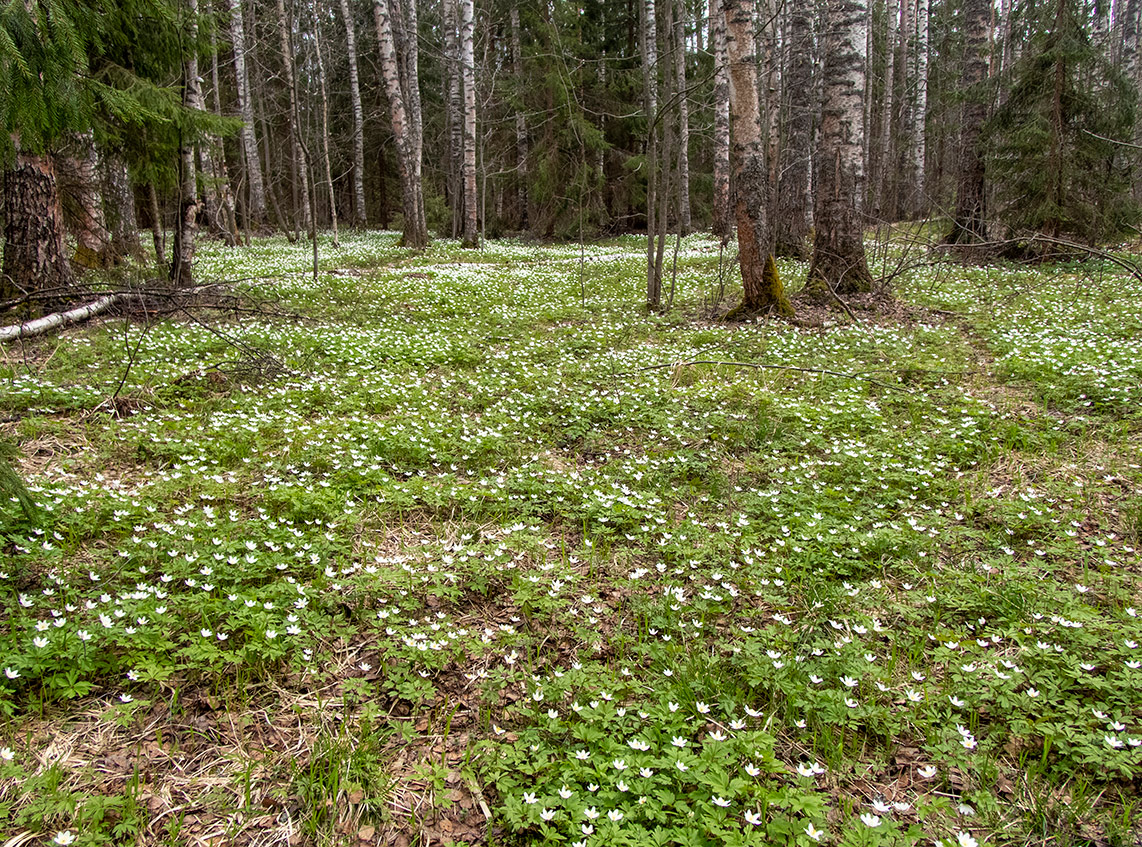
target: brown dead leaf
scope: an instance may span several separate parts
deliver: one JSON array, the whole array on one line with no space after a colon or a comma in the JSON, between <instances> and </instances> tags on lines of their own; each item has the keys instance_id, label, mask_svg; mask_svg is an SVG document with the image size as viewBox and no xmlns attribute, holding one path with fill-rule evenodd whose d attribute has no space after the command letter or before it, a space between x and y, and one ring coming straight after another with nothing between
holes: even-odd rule
<instances>
[{"instance_id":1,"label":"brown dead leaf","mask_svg":"<svg viewBox=\"0 0 1142 847\"><path fill-rule=\"evenodd\" d=\"M358 839L362 841L371 841L375 833L375 827L371 825L367 825L360 829L357 834Z\"/></svg>"}]
</instances>

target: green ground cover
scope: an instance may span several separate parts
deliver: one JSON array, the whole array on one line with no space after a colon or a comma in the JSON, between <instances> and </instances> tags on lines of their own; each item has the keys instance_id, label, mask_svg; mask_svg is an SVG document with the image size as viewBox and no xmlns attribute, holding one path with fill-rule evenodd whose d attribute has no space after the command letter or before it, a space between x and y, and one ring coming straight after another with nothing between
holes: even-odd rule
<instances>
[{"instance_id":1,"label":"green ground cover","mask_svg":"<svg viewBox=\"0 0 1142 847\"><path fill-rule=\"evenodd\" d=\"M497 844L658 845L1137 844L1142 753L1142 637L1139 546L1142 542L1142 310L1134 281L1114 265L972 268L931 261L896 276L897 310L836 315L823 327L711 319L728 260L706 236L684 239L673 311L649 317L642 311L642 242L630 238L584 248L494 241L476 253L439 241L419 257L396 248L394 234L369 234L323 249L319 280L308 275L309 247L269 238L245 250L202 249L199 278L237 280L249 310L189 312L154 323L114 318L2 350L0 409L41 512L30 519L5 503L0 555L0 832L46 844L59 831L83 844Z\"/></svg>"}]
</instances>

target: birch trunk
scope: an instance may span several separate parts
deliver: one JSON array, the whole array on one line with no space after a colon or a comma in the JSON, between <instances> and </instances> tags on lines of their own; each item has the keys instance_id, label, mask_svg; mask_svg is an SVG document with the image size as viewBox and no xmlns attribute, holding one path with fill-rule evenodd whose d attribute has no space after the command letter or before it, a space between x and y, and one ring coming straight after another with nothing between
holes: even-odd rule
<instances>
[{"instance_id":1,"label":"birch trunk","mask_svg":"<svg viewBox=\"0 0 1142 847\"><path fill-rule=\"evenodd\" d=\"M686 41L685 37L686 7L684 0L677 0L674 11L675 88L679 106L678 127L677 187L678 191L678 221L679 231L683 234L689 233L692 226L689 181L689 113L686 74Z\"/></svg>"},{"instance_id":2,"label":"birch trunk","mask_svg":"<svg viewBox=\"0 0 1142 847\"><path fill-rule=\"evenodd\" d=\"M236 82L236 96L239 115L243 123L240 134L242 156L247 184L247 225L261 226L266 220L266 201L265 188L257 144L254 112L250 90L249 77L246 62L246 50L243 15L241 0L229 0L230 20L230 35L233 51Z\"/></svg>"},{"instance_id":3,"label":"birch trunk","mask_svg":"<svg viewBox=\"0 0 1142 847\"><path fill-rule=\"evenodd\" d=\"M872 282L864 253L862 203L865 177L862 167L862 150L866 56L867 9L864 0L827 0L824 40L824 93L815 181L817 196L814 245L807 286L812 293L828 296L825 286L839 294L849 294L871 290Z\"/></svg>"},{"instance_id":4,"label":"birch trunk","mask_svg":"<svg viewBox=\"0 0 1142 847\"><path fill-rule=\"evenodd\" d=\"M644 0L642 7L641 47L643 63L644 110L647 123L646 162L647 172L646 211L647 223L647 290L646 302L648 310L657 311L661 306L661 278L656 261L655 238L657 232L658 152L657 134L658 126L657 28L654 0Z\"/></svg>"},{"instance_id":5,"label":"birch trunk","mask_svg":"<svg viewBox=\"0 0 1142 847\"><path fill-rule=\"evenodd\" d=\"M987 117L987 100L985 88L989 72L988 49L988 36L991 8L990 0L965 0L963 11L964 17L965 39L960 88L966 98L962 109L960 125L960 154L956 208L952 230L945 239L948 244L967 244L985 241L987 237L985 175L981 141L982 129Z\"/></svg>"},{"instance_id":6,"label":"birch trunk","mask_svg":"<svg viewBox=\"0 0 1142 847\"><path fill-rule=\"evenodd\" d=\"M296 212L300 204L301 218L297 229L310 229L312 212L310 202L308 164L300 139L300 127L297 120L299 113L298 93L294 68L294 55L290 22L285 9L284 0L277 0L276 5L280 37L280 44L283 63L284 79L289 98L288 129L292 154L291 167L293 178L294 208Z\"/></svg>"},{"instance_id":7,"label":"birch trunk","mask_svg":"<svg viewBox=\"0 0 1142 847\"><path fill-rule=\"evenodd\" d=\"M419 179L420 169L415 160L417 147L413 137L415 130L412 124L401 79L402 63L398 58L389 0L374 0L374 18L380 50L381 71L390 108L390 118L397 155L398 171L402 185L403 245L414 250L423 250L427 245L427 228L423 218L423 201Z\"/></svg>"},{"instance_id":8,"label":"birch trunk","mask_svg":"<svg viewBox=\"0 0 1142 847\"><path fill-rule=\"evenodd\" d=\"M367 214L364 187L364 126L363 109L360 91L355 26L349 0L340 0L340 8L346 29L346 41L348 64L350 94L354 124L353 149L353 182L354 188L353 223L358 228L365 228L367 224Z\"/></svg>"},{"instance_id":9,"label":"birch trunk","mask_svg":"<svg viewBox=\"0 0 1142 847\"><path fill-rule=\"evenodd\" d=\"M321 50L320 27L320 16L315 15L313 31L314 43L314 53L317 67L321 110L321 122L323 166L326 188L328 190L333 247L339 246L336 198L331 170L331 163L327 88L324 61Z\"/></svg>"},{"instance_id":10,"label":"birch trunk","mask_svg":"<svg viewBox=\"0 0 1142 847\"><path fill-rule=\"evenodd\" d=\"M451 214L451 237L456 238L461 234L464 205L463 154L464 149L463 126L463 96L460 48L458 0L442 0L445 90L444 94L445 116L445 191Z\"/></svg>"},{"instance_id":11,"label":"birch trunk","mask_svg":"<svg viewBox=\"0 0 1142 847\"><path fill-rule=\"evenodd\" d=\"M908 206L908 211L911 217L924 217L928 214L926 159L927 133L927 103L929 44L929 0L916 0L916 31L915 48L916 66L915 83L916 93L910 115L911 165L914 176L914 193Z\"/></svg>"},{"instance_id":12,"label":"birch trunk","mask_svg":"<svg viewBox=\"0 0 1142 847\"><path fill-rule=\"evenodd\" d=\"M478 228L476 177L476 103L474 53L474 0L460 0L460 52L463 95L463 232L462 245L467 248L479 247L480 238Z\"/></svg>"},{"instance_id":13,"label":"birch trunk","mask_svg":"<svg viewBox=\"0 0 1142 847\"><path fill-rule=\"evenodd\" d=\"M176 223L170 277L176 287L186 287L193 284L193 261L199 209L198 202L193 139L185 136L180 139L179 158L179 172L180 182L178 219ZM202 100L197 55L196 49L188 49L185 55L183 70L183 107L193 111ZM194 44L197 39L197 23L198 7L197 0L184 0L188 19L188 42Z\"/></svg>"},{"instance_id":14,"label":"birch trunk","mask_svg":"<svg viewBox=\"0 0 1142 847\"><path fill-rule=\"evenodd\" d=\"M228 178L225 172L225 165L221 139L216 136L210 135L202 139L198 151L200 166L198 172L200 197L205 199L207 222L229 247L237 245L237 236L233 224L234 214ZM220 114L218 106L218 77L216 61L212 60L212 80L216 114ZM202 112L206 111L205 97L200 82L198 89L198 101L194 108ZM217 54L211 49L212 58Z\"/></svg>"},{"instance_id":15,"label":"birch trunk","mask_svg":"<svg viewBox=\"0 0 1142 847\"><path fill-rule=\"evenodd\" d=\"M732 130L731 136L734 217L737 225L739 256L744 294L742 304L730 312L729 317L750 313L774 311L786 318L793 317L794 311L785 293L771 253L772 231L767 218L769 203L769 187L762 133L753 24L755 9L754 0L723 0Z\"/></svg>"},{"instance_id":16,"label":"birch trunk","mask_svg":"<svg viewBox=\"0 0 1142 847\"><path fill-rule=\"evenodd\" d=\"M713 232L726 242L732 233L730 201L730 85L726 52L726 40L725 19L721 7L721 0L709 0L709 39L714 57L714 125L713 150Z\"/></svg>"}]
</instances>

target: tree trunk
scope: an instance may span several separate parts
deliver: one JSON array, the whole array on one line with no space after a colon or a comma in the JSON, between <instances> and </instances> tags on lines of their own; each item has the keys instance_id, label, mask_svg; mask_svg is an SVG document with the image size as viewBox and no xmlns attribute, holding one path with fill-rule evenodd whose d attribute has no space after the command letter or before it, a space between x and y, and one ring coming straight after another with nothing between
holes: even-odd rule
<instances>
[{"instance_id":1,"label":"tree trunk","mask_svg":"<svg viewBox=\"0 0 1142 847\"><path fill-rule=\"evenodd\" d=\"M914 176L912 181L914 193L907 207L910 217L925 217L928 212L927 187L929 183L926 172L928 63L929 46L929 0L916 0L916 38L915 45L916 67L915 86L916 94L911 113L911 166Z\"/></svg>"},{"instance_id":2,"label":"tree trunk","mask_svg":"<svg viewBox=\"0 0 1142 847\"><path fill-rule=\"evenodd\" d=\"M867 9L863 0L827 0L824 40L824 96L816 170L815 188L817 195L814 245L807 286L811 293L827 296L826 285L838 294L849 294L871 290L872 282L864 254L862 208L864 177L862 166L862 149L865 79L865 45L867 21Z\"/></svg>"},{"instance_id":3,"label":"tree trunk","mask_svg":"<svg viewBox=\"0 0 1142 847\"><path fill-rule=\"evenodd\" d=\"M353 222L357 228L365 228L367 224L367 214L364 187L364 126L363 109L360 91L355 26L349 0L340 0L340 9L345 23L350 95L354 122L353 151L353 183L354 187Z\"/></svg>"},{"instance_id":4,"label":"tree trunk","mask_svg":"<svg viewBox=\"0 0 1142 847\"><path fill-rule=\"evenodd\" d=\"M331 169L330 143L327 90L324 61L321 51L320 28L320 16L315 16L313 29L314 51L318 74L321 114L322 152L324 176L329 199L333 247L339 247L336 199Z\"/></svg>"},{"instance_id":5,"label":"tree trunk","mask_svg":"<svg viewBox=\"0 0 1142 847\"><path fill-rule=\"evenodd\" d=\"M728 315L775 311L783 317L793 318L794 311L784 291L771 251L772 231L767 218L769 203L769 188L762 137L762 129L757 82L757 66L753 34L754 0L723 0L732 126L732 147L733 207L737 228L740 264L744 291L743 302Z\"/></svg>"},{"instance_id":6,"label":"tree trunk","mask_svg":"<svg viewBox=\"0 0 1142 847\"><path fill-rule=\"evenodd\" d=\"M463 226L464 202L463 156L464 152L463 97L460 38L460 18L457 0L442 0L445 90L444 95L445 117L445 193L451 213L451 238L459 237Z\"/></svg>"},{"instance_id":7,"label":"tree trunk","mask_svg":"<svg viewBox=\"0 0 1142 847\"><path fill-rule=\"evenodd\" d=\"M730 85L726 52L726 40L725 19L720 4L722 0L709 0L709 39L714 56L714 121L713 154L713 232L725 241L731 236L733 227L730 205Z\"/></svg>"},{"instance_id":8,"label":"tree trunk","mask_svg":"<svg viewBox=\"0 0 1142 847\"><path fill-rule=\"evenodd\" d=\"M246 48L242 7L240 0L229 0L230 18L230 36L233 49L237 99L239 116L243 123L240 134L242 157L246 178L248 199L246 207L248 226L260 227L266 220L266 201L265 188L257 144L255 120L246 61Z\"/></svg>"},{"instance_id":9,"label":"tree trunk","mask_svg":"<svg viewBox=\"0 0 1142 847\"><path fill-rule=\"evenodd\" d=\"M170 277L176 287L186 287L193 284L193 262L199 209L197 191L193 141L183 129L179 151L179 171L180 183L178 220L176 225ZM183 71L183 107L189 110L195 110L202 101L197 54L196 50L190 49L185 52ZM197 25L198 5L197 0L184 0L188 19L187 43L194 44L197 39Z\"/></svg>"},{"instance_id":10,"label":"tree trunk","mask_svg":"<svg viewBox=\"0 0 1142 847\"><path fill-rule=\"evenodd\" d=\"M661 306L661 277L656 258L655 241L657 230L657 202L659 162L657 135L659 130L658 109L657 32L654 0L644 0L642 6L641 47L643 67L643 90L644 108L647 124L646 157L647 178L646 201L647 235L647 271L646 306L651 311L657 311Z\"/></svg>"},{"instance_id":11,"label":"tree trunk","mask_svg":"<svg viewBox=\"0 0 1142 847\"><path fill-rule=\"evenodd\" d=\"M139 236L139 228L135 205L135 200L126 163L118 153L106 152L101 158L103 182L104 212L111 238L111 251L114 258L121 259L129 256L139 260L143 257Z\"/></svg>"},{"instance_id":12,"label":"tree trunk","mask_svg":"<svg viewBox=\"0 0 1142 847\"><path fill-rule=\"evenodd\" d=\"M52 158L49 154L37 155L20 151L19 140L15 139L17 151L14 162L5 172L3 273L0 277L0 303L27 295L44 295L52 302L62 302L71 295L75 280L65 253L63 212Z\"/></svg>"},{"instance_id":13,"label":"tree trunk","mask_svg":"<svg viewBox=\"0 0 1142 847\"><path fill-rule=\"evenodd\" d=\"M58 189L63 203L65 226L76 238L76 249L73 260L79 267L90 269L108 267L112 262L110 247L110 234L106 225L100 188L99 172L100 166L92 132L70 135L65 152L57 154L56 167Z\"/></svg>"},{"instance_id":14,"label":"tree trunk","mask_svg":"<svg viewBox=\"0 0 1142 847\"><path fill-rule=\"evenodd\" d=\"M167 263L165 249L165 229L157 191L153 181L147 184L148 200L148 206L151 219L152 236L156 262L160 269L165 268Z\"/></svg>"},{"instance_id":15,"label":"tree trunk","mask_svg":"<svg viewBox=\"0 0 1142 847\"><path fill-rule=\"evenodd\" d=\"M224 144L219 136L212 136L213 151L212 156L214 184L218 193L219 208L223 218L221 225L225 230L223 236L228 246L234 247L239 243L240 235L233 194L226 160ZM215 115L222 117L221 94L218 52L212 39L211 47L212 87L213 111Z\"/></svg>"},{"instance_id":16,"label":"tree trunk","mask_svg":"<svg viewBox=\"0 0 1142 847\"><path fill-rule=\"evenodd\" d=\"M897 31L899 8L898 0L887 0L886 7L884 91L881 104L879 148L877 159L877 178L874 184L877 200L878 218L891 221L893 217L891 198L894 190L893 120L895 106Z\"/></svg>"},{"instance_id":17,"label":"tree trunk","mask_svg":"<svg viewBox=\"0 0 1142 847\"><path fill-rule=\"evenodd\" d=\"M956 208L952 230L945 238L947 244L968 244L987 241L985 174L981 137L988 110L986 91L989 67L988 56L988 36L991 8L990 0L964 0L963 13L964 17L965 39L960 88L966 98L962 108L960 124L960 154Z\"/></svg>"},{"instance_id":18,"label":"tree trunk","mask_svg":"<svg viewBox=\"0 0 1142 847\"><path fill-rule=\"evenodd\" d=\"M228 246L233 247L237 244L236 234L232 226L233 215L230 198L228 180L224 178L224 165L221 140L214 136L209 135L201 139L198 149L197 185L200 198L200 208L205 208L205 221L225 242ZM196 101L190 107L199 112L206 112L205 98L200 79L196 88ZM217 74L212 71L215 95L217 95Z\"/></svg>"},{"instance_id":19,"label":"tree trunk","mask_svg":"<svg viewBox=\"0 0 1142 847\"><path fill-rule=\"evenodd\" d=\"M518 207L517 216L517 229L524 230L528 225L528 153L527 122L522 105L517 105L515 117L516 182L517 188L516 202ZM518 4L514 4L511 10L511 45L513 69L518 85L522 89L523 81L522 52L520 30L520 18Z\"/></svg>"},{"instance_id":20,"label":"tree trunk","mask_svg":"<svg viewBox=\"0 0 1142 847\"><path fill-rule=\"evenodd\" d=\"M390 107L390 116L402 189L403 229L402 245L415 250L423 250L427 245L427 228L423 215L423 199L419 164L417 160L417 143L414 137L416 130L411 118L401 78L404 65L398 58L389 0L374 0L374 16L380 50L380 60L383 79ZM413 89L417 84L415 78L412 82Z\"/></svg>"},{"instance_id":21,"label":"tree trunk","mask_svg":"<svg viewBox=\"0 0 1142 847\"><path fill-rule=\"evenodd\" d=\"M675 52L675 89L679 107L678 126L677 186L678 190L678 230L684 235L690 232L692 226L689 181L689 113L686 76L686 43L685 36L686 6L684 0L677 0L674 10L674 28L673 48Z\"/></svg>"},{"instance_id":22,"label":"tree trunk","mask_svg":"<svg viewBox=\"0 0 1142 847\"><path fill-rule=\"evenodd\" d=\"M285 82L289 97L288 129L292 153L291 165L294 193L300 205L301 219L297 228L309 230L313 211L310 204L308 164L300 139L300 128L297 118L299 114L298 92L294 70L294 53L292 45L292 32L290 20L287 16L283 0L277 0L276 4Z\"/></svg>"},{"instance_id":23,"label":"tree trunk","mask_svg":"<svg viewBox=\"0 0 1142 847\"><path fill-rule=\"evenodd\" d=\"M791 6L789 23L790 65L786 75L787 109L786 142L783 148L776 206L775 235L775 255L803 259L808 258L808 241L810 230L809 188L812 141L812 128L816 100L813 74L814 54L812 24L809 8L799 4Z\"/></svg>"},{"instance_id":24,"label":"tree trunk","mask_svg":"<svg viewBox=\"0 0 1142 847\"><path fill-rule=\"evenodd\" d=\"M462 245L467 248L477 248L480 241L478 227L476 178L476 103L474 55L474 0L460 0L460 51L463 97L463 192L464 196L463 235Z\"/></svg>"},{"instance_id":25,"label":"tree trunk","mask_svg":"<svg viewBox=\"0 0 1142 847\"><path fill-rule=\"evenodd\" d=\"M417 227L425 233L425 243L427 243L426 211L424 201L422 169L423 159L423 128L421 98L419 87L418 34L418 0L403 0L403 8L400 0L391 0L398 23L397 29L398 41L401 46L399 54L403 73L401 83L405 94L410 132L410 145L412 152L412 168L417 189L415 195L417 218Z\"/></svg>"}]
</instances>

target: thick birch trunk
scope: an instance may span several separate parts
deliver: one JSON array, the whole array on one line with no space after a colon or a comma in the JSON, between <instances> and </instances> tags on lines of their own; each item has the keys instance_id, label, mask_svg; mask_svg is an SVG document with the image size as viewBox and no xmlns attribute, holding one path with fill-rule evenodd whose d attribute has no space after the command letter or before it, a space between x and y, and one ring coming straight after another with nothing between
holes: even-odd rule
<instances>
[{"instance_id":1,"label":"thick birch trunk","mask_svg":"<svg viewBox=\"0 0 1142 847\"><path fill-rule=\"evenodd\" d=\"M808 277L810 290L818 288L817 295L828 293L820 288L827 285L840 295L871 290L872 282L864 254L862 203L864 188L862 152L865 79L867 11L864 0L827 0L824 40L824 96L815 180L817 198L813 254Z\"/></svg>"},{"instance_id":2,"label":"thick birch trunk","mask_svg":"<svg viewBox=\"0 0 1142 847\"><path fill-rule=\"evenodd\" d=\"M4 220L3 272L0 276L0 301L8 301L22 296L42 294L61 301L70 296L75 280L65 252L64 223L54 164L51 155L35 155L20 151L17 138L15 160L5 173L4 188L5 209Z\"/></svg>"},{"instance_id":3,"label":"thick birch trunk","mask_svg":"<svg viewBox=\"0 0 1142 847\"><path fill-rule=\"evenodd\" d=\"M731 151L734 217L737 225L739 256L744 291L743 302L730 315L774 311L790 319L795 314L781 283L771 251L772 230L768 222L769 192L757 82L757 64L753 34L754 0L723 0L732 125Z\"/></svg>"},{"instance_id":4,"label":"thick birch trunk","mask_svg":"<svg viewBox=\"0 0 1142 847\"><path fill-rule=\"evenodd\" d=\"M474 0L460 0L460 52L463 95L463 192L464 196L463 233L463 247L478 248L480 240L478 226L476 179L476 104L474 54Z\"/></svg>"},{"instance_id":5,"label":"thick birch trunk","mask_svg":"<svg viewBox=\"0 0 1142 847\"><path fill-rule=\"evenodd\" d=\"M240 0L229 0L230 20L230 36L233 49L236 84L236 94L239 116L243 123L240 134L241 147L247 185L247 227L252 223L255 228L262 225L266 218L266 194L256 137L255 120L246 61L246 49L242 6Z\"/></svg>"},{"instance_id":6,"label":"thick birch trunk","mask_svg":"<svg viewBox=\"0 0 1142 847\"><path fill-rule=\"evenodd\" d=\"M353 220L355 227L364 228L367 224L367 214L364 187L364 128L363 109L360 91L355 26L349 0L340 0L340 9L345 22L350 94L354 124L353 149L353 177L354 193Z\"/></svg>"},{"instance_id":7,"label":"thick birch trunk","mask_svg":"<svg viewBox=\"0 0 1142 847\"><path fill-rule=\"evenodd\" d=\"M714 121L713 156L713 232L725 241L731 236L733 227L730 205L730 86L726 53L726 41L725 20L721 7L721 0L709 0L709 39L714 56Z\"/></svg>"},{"instance_id":8,"label":"thick birch trunk","mask_svg":"<svg viewBox=\"0 0 1142 847\"><path fill-rule=\"evenodd\" d=\"M404 219L403 245L415 250L423 250L427 245L427 227L423 220L423 202L419 180L419 167L415 161L416 147L413 139L414 129L411 123L401 80L401 63L398 58L389 0L374 0L374 18L380 50L380 60L383 79L390 108L390 116L402 189L402 207Z\"/></svg>"}]
</instances>

